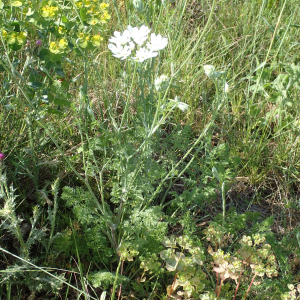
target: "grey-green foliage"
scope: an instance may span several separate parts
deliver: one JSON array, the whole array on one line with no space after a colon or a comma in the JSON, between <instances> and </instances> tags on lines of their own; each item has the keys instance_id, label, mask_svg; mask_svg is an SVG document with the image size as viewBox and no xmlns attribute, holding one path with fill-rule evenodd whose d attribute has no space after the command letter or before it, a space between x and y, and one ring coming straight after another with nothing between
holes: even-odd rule
<instances>
[{"instance_id":1,"label":"grey-green foliage","mask_svg":"<svg viewBox=\"0 0 300 300\"><path fill-rule=\"evenodd\" d=\"M65 203L67 207L72 207L73 212L79 222L84 226L90 225L99 222L99 214L96 207L92 197L90 193L79 187L77 187L74 189L67 186L63 188L63 192L60 199L67 201Z\"/></svg>"},{"instance_id":2,"label":"grey-green foliage","mask_svg":"<svg viewBox=\"0 0 300 300\"><path fill-rule=\"evenodd\" d=\"M13 239L16 239L19 245L19 255L22 260L17 260L0 273L0 283L12 283L16 282L24 284L32 291L50 290L57 292L62 286L62 282L60 279L64 278L64 274L56 274L56 278L40 271L25 263L25 261L29 261L32 263L37 263L39 258L32 259L30 256L30 251L33 245L37 243L44 244L46 233L46 228L37 226L42 211L39 206L34 206L32 216L30 219L30 225L26 223L26 221L19 217L17 211L17 204L16 200L18 196L15 194L15 190L12 185L8 187L6 174L0 168L0 201L4 203L1 204L0 213L1 225L0 230L4 229L3 233L9 232ZM26 239L23 229L24 224L24 228L31 227Z\"/></svg>"},{"instance_id":3,"label":"grey-green foliage","mask_svg":"<svg viewBox=\"0 0 300 300\"><path fill-rule=\"evenodd\" d=\"M209 134L207 137L198 148L197 161L195 160L190 166L185 175L181 179L182 192L171 190L170 194L174 197L174 199L171 204L172 210L175 206L181 208L184 214L187 209L193 206L197 206L201 207L207 203L209 203L218 196L216 191L220 190L220 184L216 178L213 175L212 169L216 168L220 177L228 183L229 183L226 189L236 176L236 171L240 161L239 157L231 155L229 147L226 143L221 143L216 146L211 146L211 137ZM180 130L177 138L175 132L168 139L168 143L176 145L182 136L182 143L187 146L189 142L193 139L188 129L183 129L183 136ZM183 151L185 150L179 147L179 151Z\"/></svg>"},{"instance_id":4,"label":"grey-green foliage","mask_svg":"<svg viewBox=\"0 0 300 300\"><path fill-rule=\"evenodd\" d=\"M117 274L106 271L97 271L89 274L88 278L91 282L93 286L93 287L97 288L100 287L104 290L106 290L110 287L109 286L113 284L116 278L116 275ZM129 283L129 279L125 276L118 274L117 283L117 285Z\"/></svg>"},{"instance_id":5,"label":"grey-green foliage","mask_svg":"<svg viewBox=\"0 0 300 300\"><path fill-rule=\"evenodd\" d=\"M62 288L64 277L65 279L65 273L52 273L56 276L51 276L34 268L31 266L24 263L20 263L16 262L16 263L6 268L1 274L0 279L1 284L6 283L14 283L19 284L21 283L25 285L32 291L38 292L43 291L50 291L56 293Z\"/></svg>"},{"instance_id":6,"label":"grey-green foliage","mask_svg":"<svg viewBox=\"0 0 300 300\"><path fill-rule=\"evenodd\" d=\"M120 148L116 149L115 157L109 165L107 165L107 169L111 172L110 182L106 185L106 189L110 189L110 197L109 201L116 204L120 203L123 193L125 187L126 191L126 197L127 201L126 206L131 209L136 207L145 205L152 195L155 189L155 185L160 179L164 177L167 171L161 163L159 159L153 159L157 155L155 143L156 144L160 142L156 141L149 140L138 152L136 148L143 143L145 133L140 125L135 130L124 135L125 142L120 145Z\"/></svg>"},{"instance_id":7,"label":"grey-green foliage","mask_svg":"<svg viewBox=\"0 0 300 300\"><path fill-rule=\"evenodd\" d=\"M124 222L122 228L124 230L125 234L135 247L140 253L155 253L160 249L160 244L164 237L167 232L168 226L167 222L162 221L164 216L160 208L162 207L154 206L149 208L142 211L135 209L129 217Z\"/></svg>"},{"instance_id":8,"label":"grey-green foliage","mask_svg":"<svg viewBox=\"0 0 300 300\"><path fill-rule=\"evenodd\" d=\"M17 195L15 195L15 190L12 185L8 188L6 174L2 172L0 179L0 198L4 203L0 210L1 226L12 234L14 238L16 238L20 246L19 250L20 252L20 256L25 259L29 259L29 255L31 246L37 241L41 240L43 237L45 232L45 228L36 228L36 224L41 214L41 209L37 206L33 206L33 215L30 219L31 226L29 234L26 240L24 239L21 226L24 220L17 215L16 210L16 204Z\"/></svg>"},{"instance_id":9,"label":"grey-green foliage","mask_svg":"<svg viewBox=\"0 0 300 300\"><path fill-rule=\"evenodd\" d=\"M94 200L88 192L78 186L74 189L70 187L64 187L61 199L66 201L65 203L67 207L71 208L74 215L74 224L79 224L80 229L74 228L68 228L63 232L55 237L54 243L56 251L62 252L66 255L76 255L76 249L74 239L75 236L76 240L76 244L78 248L78 252L93 261L107 263L113 252L109 246L105 235L103 232L105 225L101 216L97 210Z\"/></svg>"}]
</instances>

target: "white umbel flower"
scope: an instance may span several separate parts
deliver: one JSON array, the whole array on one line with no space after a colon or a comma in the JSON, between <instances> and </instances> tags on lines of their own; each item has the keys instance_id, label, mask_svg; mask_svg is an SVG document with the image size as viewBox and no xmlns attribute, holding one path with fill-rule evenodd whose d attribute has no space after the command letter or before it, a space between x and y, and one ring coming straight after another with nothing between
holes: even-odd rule
<instances>
[{"instance_id":1,"label":"white umbel flower","mask_svg":"<svg viewBox=\"0 0 300 300\"><path fill-rule=\"evenodd\" d=\"M139 62L143 62L148 59L154 57L156 57L158 54L158 52L153 52L149 50L144 47L140 48L140 49L136 51L136 56L132 58L134 59L132 60L135 60Z\"/></svg>"},{"instance_id":2,"label":"white umbel flower","mask_svg":"<svg viewBox=\"0 0 300 300\"><path fill-rule=\"evenodd\" d=\"M139 28L135 27L131 27L130 24L127 28L130 33L132 38L134 42L140 46L142 46L144 42L148 39L148 34L150 33L150 29L147 26L143 25Z\"/></svg>"},{"instance_id":3,"label":"white umbel flower","mask_svg":"<svg viewBox=\"0 0 300 300\"><path fill-rule=\"evenodd\" d=\"M125 30L122 35L120 32L116 31L114 32L114 36L112 36L109 40L109 42L113 43L117 45L121 45L124 46L131 41L131 35L129 31L127 30Z\"/></svg>"},{"instance_id":4,"label":"white umbel flower","mask_svg":"<svg viewBox=\"0 0 300 300\"><path fill-rule=\"evenodd\" d=\"M128 45L124 46L120 45L109 44L108 47L112 52L114 56L121 59L122 60L126 59L131 53L131 49Z\"/></svg>"},{"instance_id":5,"label":"white umbel flower","mask_svg":"<svg viewBox=\"0 0 300 300\"><path fill-rule=\"evenodd\" d=\"M148 59L157 56L159 51L165 48L168 42L167 38L164 38L160 35L151 34L149 42L149 38L150 30L147 26L143 25L139 28L128 25L127 29L122 33L115 31L113 36L109 39L109 43L108 47L112 52L114 56L123 60L129 57L133 60L139 62L143 62Z\"/></svg>"},{"instance_id":6,"label":"white umbel flower","mask_svg":"<svg viewBox=\"0 0 300 300\"><path fill-rule=\"evenodd\" d=\"M148 50L157 51L164 49L167 45L168 43L168 39L167 38L163 38L160 34L156 35L153 32L150 37L150 44L148 41L147 46Z\"/></svg>"}]
</instances>

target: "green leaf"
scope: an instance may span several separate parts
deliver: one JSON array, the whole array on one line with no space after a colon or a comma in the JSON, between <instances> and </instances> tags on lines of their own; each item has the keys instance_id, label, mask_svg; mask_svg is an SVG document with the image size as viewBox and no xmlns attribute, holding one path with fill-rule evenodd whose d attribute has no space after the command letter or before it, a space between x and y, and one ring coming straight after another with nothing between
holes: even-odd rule
<instances>
[{"instance_id":1,"label":"green leaf","mask_svg":"<svg viewBox=\"0 0 300 300\"><path fill-rule=\"evenodd\" d=\"M269 102L276 103L280 102L282 98L282 96L281 92L273 92L275 93L271 93L270 95L267 99Z\"/></svg>"},{"instance_id":2,"label":"green leaf","mask_svg":"<svg viewBox=\"0 0 300 300\"><path fill-rule=\"evenodd\" d=\"M286 90L289 82L289 75L287 74L279 74L275 80L273 82L274 87L279 91L281 91Z\"/></svg>"},{"instance_id":3,"label":"green leaf","mask_svg":"<svg viewBox=\"0 0 300 300\"><path fill-rule=\"evenodd\" d=\"M63 113L55 109L53 109L49 107L48 106L47 111L48 113L56 115L63 115Z\"/></svg>"},{"instance_id":4,"label":"green leaf","mask_svg":"<svg viewBox=\"0 0 300 300\"><path fill-rule=\"evenodd\" d=\"M63 55L64 54L59 53L55 54L57 53L51 53L50 51L50 60L53 62L57 62L61 60Z\"/></svg>"},{"instance_id":5,"label":"green leaf","mask_svg":"<svg viewBox=\"0 0 300 300\"><path fill-rule=\"evenodd\" d=\"M87 12L86 8L81 8L80 11L80 16L83 22L86 22L87 20Z\"/></svg>"},{"instance_id":6,"label":"green leaf","mask_svg":"<svg viewBox=\"0 0 300 300\"><path fill-rule=\"evenodd\" d=\"M63 78L66 76L60 64L57 64L56 68L55 66L55 71L57 75Z\"/></svg>"},{"instance_id":7,"label":"green leaf","mask_svg":"<svg viewBox=\"0 0 300 300\"><path fill-rule=\"evenodd\" d=\"M50 22L48 21L46 21L46 19L40 15L39 15L37 11L32 11L31 8L29 8L27 13L26 14L26 22L32 23L37 26L41 28L47 28L49 26Z\"/></svg>"},{"instance_id":8,"label":"green leaf","mask_svg":"<svg viewBox=\"0 0 300 300\"><path fill-rule=\"evenodd\" d=\"M28 86L34 89L39 89L44 86L43 85L41 82L35 81L34 82L30 82L29 81Z\"/></svg>"},{"instance_id":9,"label":"green leaf","mask_svg":"<svg viewBox=\"0 0 300 300\"><path fill-rule=\"evenodd\" d=\"M172 271L179 270L179 271L184 269L185 265L183 261L185 257L185 255L184 254L180 252L176 252L174 256L166 259L166 269L170 271Z\"/></svg>"},{"instance_id":10,"label":"green leaf","mask_svg":"<svg viewBox=\"0 0 300 300\"><path fill-rule=\"evenodd\" d=\"M221 183L221 178L219 174L219 173L215 167L213 167L212 170L212 172L215 178Z\"/></svg>"},{"instance_id":11,"label":"green leaf","mask_svg":"<svg viewBox=\"0 0 300 300\"><path fill-rule=\"evenodd\" d=\"M66 29L71 30L76 24L75 22L69 21L67 17L66 16L62 16L61 20L62 22L63 23L64 23Z\"/></svg>"},{"instance_id":12,"label":"green leaf","mask_svg":"<svg viewBox=\"0 0 300 300\"><path fill-rule=\"evenodd\" d=\"M22 47L22 45L14 44L8 46L14 51L17 51L21 49Z\"/></svg>"},{"instance_id":13,"label":"green leaf","mask_svg":"<svg viewBox=\"0 0 300 300\"><path fill-rule=\"evenodd\" d=\"M165 238L162 243L165 247L172 248L176 248L176 237L174 236L169 237L171 238L165 237Z\"/></svg>"},{"instance_id":14,"label":"green leaf","mask_svg":"<svg viewBox=\"0 0 300 300\"><path fill-rule=\"evenodd\" d=\"M54 97L54 102L56 105L60 105L71 106L71 102L68 101L68 100L61 98Z\"/></svg>"},{"instance_id":15,"label":"green leaf","mask_svg":"<svg viewBox=\"0 0 300 300\"><path fill-rule=\"evenodd\" d=\"M46 62L50 60L50 51L47 49L41 49L41 50L38 56L41 60Z\"/></svg>"}]
</instances>

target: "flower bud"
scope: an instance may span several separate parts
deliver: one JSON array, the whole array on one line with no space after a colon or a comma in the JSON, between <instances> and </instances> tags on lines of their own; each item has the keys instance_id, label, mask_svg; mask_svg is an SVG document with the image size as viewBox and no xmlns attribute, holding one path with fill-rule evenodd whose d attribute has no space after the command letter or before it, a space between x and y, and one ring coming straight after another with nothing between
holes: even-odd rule
<instances>
[{"instance_id":1,"label":"flower bud","mask_svg":"<svg viewBox=\"0 0 300 300\"><path fill-rule=\"evenodd\" d=\"M202 68L204 68L204 71L207 76L212 79L216 77L216 74L215 67L211 65L206 65Z\"/></svg>"},{"instance_id":2,"label":"flower bud","mask_svg":"<svg viewBox=\"0 0 300 300\"><path fill-rule=\"evenodd\" d=\"M161 77L156 78L154 83L155 87L155 89L159 92L163 92L168 88L170 80L168 76L164 75L159 76Z\"/></svg>"},{"instance_id":3,"label":"flower bud","mask_svg":"<svg viewBox=\"0 0 300 300\"><path fill-rule=\"evenodd\" d=\"M141 13L143 10L143 4L142 0L133 0L132 2L136 10Z\"/></svg>"}]
</instances>

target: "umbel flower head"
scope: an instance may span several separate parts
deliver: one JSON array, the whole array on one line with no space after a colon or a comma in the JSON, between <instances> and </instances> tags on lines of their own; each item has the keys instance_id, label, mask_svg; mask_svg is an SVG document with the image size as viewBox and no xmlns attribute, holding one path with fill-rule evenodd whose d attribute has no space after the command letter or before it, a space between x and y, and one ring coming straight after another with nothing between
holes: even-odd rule
<instances>
[{"instance_id":1,"label":"umbel flower head","mask_svg":"<svg viewBox=\"0 0 300 300\"><path fill-rule=\"evenodd\" d=\"M115 31L113 36L109 39L110 45L109 43L108 47L112 52L114 56L123 60L129 57L133 60L139 62L143 62L148 59L154 57L158 55L158 51L163 50L167 45L168 39L159 35L155 35L153 32L149 38L150 30L147 26L143 25L140 28L136 27L132 27L129 25L126 30L122 33Z\"/></svg>"}]
</instances>

